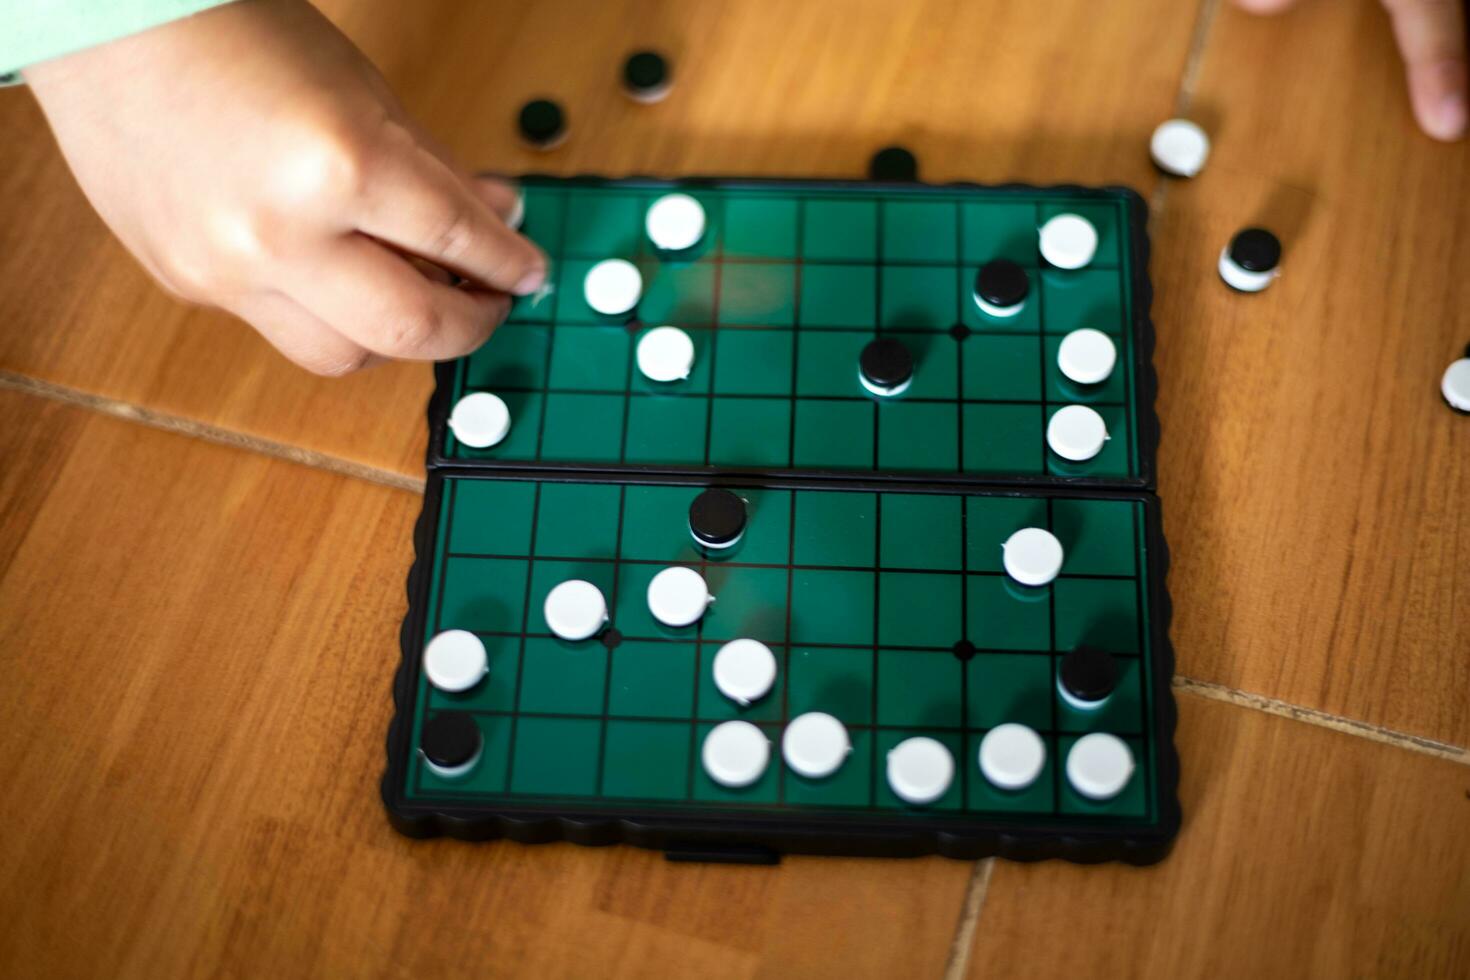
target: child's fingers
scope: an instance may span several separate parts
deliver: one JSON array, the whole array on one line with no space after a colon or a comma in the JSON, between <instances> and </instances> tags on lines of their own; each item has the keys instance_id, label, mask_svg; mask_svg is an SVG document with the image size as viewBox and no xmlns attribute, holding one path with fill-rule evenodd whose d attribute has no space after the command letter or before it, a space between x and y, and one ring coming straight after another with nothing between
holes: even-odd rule
<instances>
[{"instance_id":1,"label":"child's fingers","mask_svg":"<svg viewBox=\"0 0 1470 980\"><path fill-rule=\"evenodd\" d=\"M1252 13L1259 14L1272 14L1277 13L1296 5L1299 0L1235 0L1236 5Z\"/></svg>"},{"instance_id":2,"label":"child's fingers","mask_svg":"<svg viewBox=\"0 0 1470 980\"><path fill-rule=\"evenodd\" d=\"M472 178L471 183L472 190L503 220L508 220L519 206L520 189L513 184L498 177L485 175Z\"/></svg>"},{"instance_id":3,"label":"child's fingers","mask_svg":"<svg viewBox=\"0 0 1470 980\"><path fill-rule=\"evenodd\" d=\"M518 295L529 294L540 286L546 275L546 259L536 247L512 230L469 186L469 181L420 148L416 147L388 162L366 199L356 224L361 231L451 270L478 284Z\"/></svg>"},{"instance_id":4,"label":"child's fingers","mask_svg":"<svg viewBox=\"0 0 1470 980\"><path fill-rule=\"evenodd\" d=\"M507 314L511 300L504 293L460 288L428 280L405 260L374 241L354 234L337 242L310 273L302 272L294 279L291 291L297 301L346 338L379 355L404 360L444 360L467 354L478 348Z\"/></svg>"},{"instance_id":5,"label":"child's fingers","mask_svg":"<svg viewBox=\"0 0 1470 980\"><path fill-rule=\"evenodd\" d=\"M231 311L248 322L270 343L289 359L307 370L319 375L339 377L379 362L380 358L343 336L290 298L278 293L254 295L231 304Z\"/></svg>"},{"instance_id":6,"label":"child's fingers","mask_svg":"<svg viewBox=\"0 0 1470 980\"><path fill-rule=\"evenodd\" d=\"M1455 140L1464 135L1467 127L1467 73L1466 28L1462 0L1382 0L1391 18L1399 48L1405 61L1410 95L1417 120L1426 133L1439 140Z\"/></svg>"}]
</instances>

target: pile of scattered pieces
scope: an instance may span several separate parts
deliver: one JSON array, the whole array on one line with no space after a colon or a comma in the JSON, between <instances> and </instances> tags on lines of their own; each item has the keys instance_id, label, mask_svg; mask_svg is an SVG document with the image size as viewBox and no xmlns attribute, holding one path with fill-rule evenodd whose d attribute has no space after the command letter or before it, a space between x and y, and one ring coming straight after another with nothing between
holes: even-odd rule
<instances>
[{"instance_id":1,"label":"pile of scattered pieces","mask_svg":"<svg viewBox=\"0 0 1470 980\"><path fill-rule=\"evenodd\" d=\"M916 736L900 742L886 755L886 778L894 794L911 805L928 805L943 797L955 779L956 765L951 749L935 738ZM853 745L846 724L828 712L812 711L789 720L780 739L781 756L791 770L812 780L832 776L846 764ZM699 759L711 780L735 789L756 783L770 766L771 745L759 727L747 721L733 720L716 725L704 738ZM1041 777L1046 762L1046 743L1036 730L1016 722L994 726L981 741L975 762L984 778L1000 789L1018 792ZM1077 740L1068 751L1064 767L1067 780L1080 795L1102 802L1125 790L1136 768L1132 751L1123 739L1108 733L1091 733ZM777 658L765 642L740 637L721 645L709 668L720 695L744 709L771 694L777 675ZM423 672L435 689L454 694L466 692L482 682L492 669L483 642L472 632L452 629L435 635L423 652ZM591 582L575 579L559 583L549 591L542 608L546 625L554 635L571 643L592 639L608 627L609 609L601 590ZM675 565L660 570L645 591L648 610L659 623L677 629L695 625L715 601L703 576L693 568ZM425 724L420 747L428 768L444 779L457 778L474 768L483 746L481 733L466 713L447 712ZM1110 652L1080 644L1062 658L1057 683L1058 695L1079 711L1096 711L1109 701L1119 679L1119 668ZM708 488L695 497L688 511L688 531L698 546L723 553L737 546L747 530L747 501L728 489ZM1015 531L1003 544L1003 568L1017 589L1045 589L1059 574L1064 558L1061 542L1046 528L1028 527Z\"/></svg>"}]
</instances>

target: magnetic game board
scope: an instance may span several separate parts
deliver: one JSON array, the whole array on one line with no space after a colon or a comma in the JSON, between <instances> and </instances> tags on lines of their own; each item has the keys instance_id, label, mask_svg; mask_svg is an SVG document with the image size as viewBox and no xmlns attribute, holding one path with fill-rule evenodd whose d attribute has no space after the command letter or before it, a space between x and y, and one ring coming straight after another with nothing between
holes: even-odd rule
<instances>
[{"instance_id":1,"label":"magnetic game board","mask_svg":"<svg viewBox=\"0 0 1470 980\"><path fill-rule=\"evenodd\" d=\"M1179 828L1166 550L1153 483L1157 440L1144 207L1128 190L824 182L526 179L524 231L550 254L557 283L550 295L522 300L481 351L437 368L424 507L417 528L383 793L392 823L407 835L646 845L682 859L766 861L784 852L1158 861ZM844 725L851 749L834 773L813 779L782 759L783 731L807 712L829 713ZM700 752L714 728L735 719L753 724L773 746L759 777L736 787L711 777ZM1040 768L1023 788L1000 788L976 762L986 735L1004 725L1026 725L1045 748ZM651 246L643 226L650 204L672 190L694 195L709 218L698 248L672 258ZM749 705L732 700L714 680L715 654L737 639L759 640L775 655L775 682ZM634 315L612 323L587 305L581 283L594 263L616 256L636 263L646 285ZM554 635L542 610L550 590L569 579L593 583L607 600L607 626L580 641ZM467 690L444 690L426 677L425 647L446 631L468 631L483 644L489 670ZM672 628L650 614L649 583L664 568L697 569L715 600L695 624ZM1097 732L1127 746L1132 774L1104 798L1080 791L1068 768L1075 744ZM678 325L694 340L694 370L674 385L648 381L634 364L638 336L658 324ZM892 752L920 736L946 747L953 778L924 803L894 790ZM1001 543L1022 527L1047 529L1064 548L1060 574L1041 588L1019 584L1003 565ZM857 383L859 353L876 337L899 337L913 352L912 386L897 398L876 397ZM1053 268L1038 254L1037 226L1062 213L1083 215L1097 230L1097 254L1082 269ZM1067 461L1048 448L1047 421L1060 407L1090 405L1106 420L1108 442L1089 461ZM1057 369L1061 339L1084 326L1107 333L1117 347L1117 367L1102 384L1078 385ZM745 528L735 547L704 546L691 533L690 504L711 486L744 500ZM511 412L510 432L488 449L459 443L447 420L463 396L494 392ZM977 268L1000 257L1023 267L1031 288L1019 315L993 317L972 298ZM1105 701L1081 704L1063 689L1064 664L1080 649L1106 650L1113 666ZM473 758L449 771L422 750L452 719L476 741Z\"/></svg>"}]
</instances>

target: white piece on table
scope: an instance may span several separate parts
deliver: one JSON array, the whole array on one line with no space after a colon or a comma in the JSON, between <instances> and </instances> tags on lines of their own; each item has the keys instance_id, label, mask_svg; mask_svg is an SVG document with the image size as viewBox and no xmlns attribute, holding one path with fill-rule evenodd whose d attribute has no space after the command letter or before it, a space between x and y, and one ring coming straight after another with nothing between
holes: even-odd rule
<instances>
[{"instance_id":1,"label":"white piece on table","mask_svg":"<svg viewBox=\"0 0 1470 980\"><path fill-rule=\"evenodd\" d=\"M1441 393L1448 404L1459 411L1470 412L1470 356L1452 362L1444 373L1441 384Z\"/></svg>"},{"instance_id":2,"label":"white piece on table","mask_svg":"<svg viewBox=\"0 0 1470 980\"><path fill-rule=\"evenodd\" d=\"M1020 584L1034 587L1045 586L1054 580L1060 572L1064 557L1062 545L1055 535L1043 528L1030 527L1018 530L1011 535L1003 545L1003 562L1006 572Z\"/></svg>"},{"instance_id":3,"label":"white piece on table","mask_svg":"<svg viewBox=\"0 0 1470 980\"><path fill-rule=\"evenodd\" d=\"M1163 170L1176 176L1193 177L1201 171L1207 160L1210 150L1210 140L1200 125L1185 119L1170 119L1159 125L1153 133L1150 142L1150 152L1155 163Z\"/></svg>"},{"instance_id":4,"label":"white piece on table","mask_svg":"<svg viewBox=\"0 0 1470 980\"><path fill-rule=\"evenodd\" d=\"M711 779L726 787L739 788L753 784L760 779L769 764L770 746L765 734L756 726L747 721L733 720L716 725L705 737L701 752L702 766Z\"/></svg>"},{"instance_id":5,"label":"white piece on table","mask_svg":"<svg viewBox=\"0 0 1470 980\"><path fill-rule=\"evenodd\" d=\"M573 579L559 583L547 595L542 609L550 632L563 639L574 642L589 639L600 631L609 620L607 603L600 589L589 581Z\"/></svg>"},{"instance_id":6,"label":"white piece on table","mask_svg":"<svg viewBox=\"0 0 1470 980\"><path fill-rule=\"evenodd\" d=\"M458 628L437 633L426 645L423 655L423 668L426 677L435 688L450 693L463 692L475 686L488 672L488 658L483 642L473 633Z\"/></svg>"}]
</instances>

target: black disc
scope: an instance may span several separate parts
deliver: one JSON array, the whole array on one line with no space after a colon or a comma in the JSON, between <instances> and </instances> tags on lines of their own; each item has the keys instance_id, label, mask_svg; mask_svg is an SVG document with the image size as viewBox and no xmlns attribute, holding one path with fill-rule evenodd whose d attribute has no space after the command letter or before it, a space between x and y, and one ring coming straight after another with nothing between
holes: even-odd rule
<instances>
[{"instance_id":1,"label":"black disc","mask_svg":"<svg viewBox=\"0 0 1470 980\"><path fill-rule=\"evenodd\" d=\"M538 146L544 146L554 142L564 133L565 127L564 113L558 104L550 100L538 99L526 103L521 110L518 119L519 130L525 139Z\"/></svg>"},{"instance_id":2,"label":"black disc","mask_svg":"<svg viewBox=\"0 0 1470 980\"><path fill-rule=\"evenodd\" d=\"M710 487L702 492L692 501L689 512L689 521L691 530L696 539L705 544L715 546L729 545L743 533L747 519L744 501L731 491Z\"/></svg>"},{"instance_id":3,"label":"black disc","mask_svg":"<svg viewBox=\"0 0 1470 980\"><path fill-rule=\"evenodd\" d=\"M913 182L918 180L918 162L914 155L902 146L889 146L878 151L871 159L868 174L873 181Z\"/></svg>"},{"instance_id":4,"label":"black disc","mask_svg":"<svg viewBox=\"0 0 1470 980\"><path fill-rule=\"evenodd\" d=\"M667 62L661 55L651 51L640 51L630 56L625 63L623 71L624 84L632 91L640 94L656 91L668 83L669 73Z\"/></svg>"},{"instance_id":5,"label":"black disc","mask_svg":"<svg viewBox=\"0 0 1470 980\"><path fill-rule=\"evenodd\" d=\"M420 747L428 761L442 768L454 768L468 763L481 748L482 736L472 716L465 712L445 711L439 713L424 724L421 735Z\"/></svg>"},{"instance_id":6,"label":"black disc","mask_svg":"<svg viewBox=\"0 0 1470 980\"><path fill-rule=\"evenodd\" d=\"M1064 656L1060 670L1060 677L1063 688L1073 696L1082 701L1100 701L1113 691L1117 680L1117 665L1113 655L1099 648L1080 644Z\"/></svg>"},{"instance_id":7,"label":"black disc","mask_svg":"<svg viewBox=\"0 0 1470 980\"><path fill-rule=\"evenodd\" d=\"M982 266L976 276L974 289L977 296L988 304L997 307L1012 307L1024 301L1029 291L1029 279L1025 270L1016 262L1006 259L995 259Z\"/></svg>"},{"instance_id":8,"label":"black disc","mask_svg":"<svg viewBox=\"0 0 1470 980\"><path fill-rule=\"evenodd\" d=\"M1257 228L1247 228L1237 233L1230 243L1229 256L1239 267L1252 272L1267 272L1276 268L1281 259L1282 247L1278 238L1268 230Z\"/></svg>"},{"instance_id":9,"label":"black disc","mask_svg":"<svg viewBox=\"0 0 1470 980\"><path fill-rule=\"evenodd\" d=\"M913 357L908 348L898 340L883 338L871 342L865 346L860 355L860 369L863 377L876 386L882 388L894 388L912 379L914 368Z\"/></svg>"}]
</instances>

